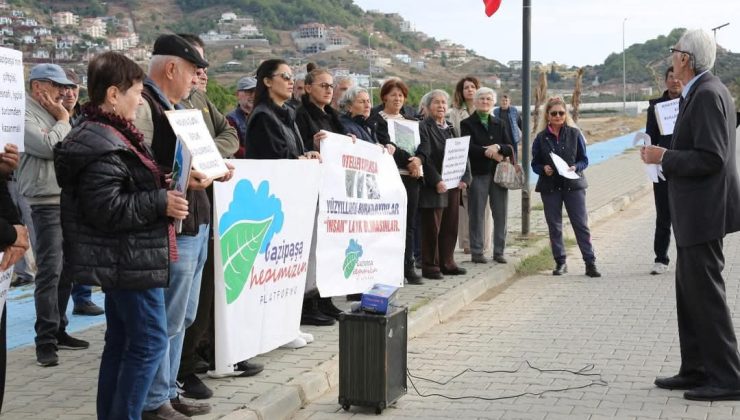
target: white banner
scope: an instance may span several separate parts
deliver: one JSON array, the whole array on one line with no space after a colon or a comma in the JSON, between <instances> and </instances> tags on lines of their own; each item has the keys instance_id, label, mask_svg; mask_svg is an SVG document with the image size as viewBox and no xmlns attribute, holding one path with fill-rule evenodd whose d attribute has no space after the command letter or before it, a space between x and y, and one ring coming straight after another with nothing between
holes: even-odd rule
<instances>
[{"instance_id":1,"label":"white banner","mask_svg":"<svg viewBox=\"0 0 740 420\"><path fill-rule=\"evenodd\" d=\"M453 138L447 139L445 143L445 151L441 176L446 188L449 189L457 188L465 172L468 158L468 152L470 140L470 135L465 137Z\"/></svg>"},{"instance_id":2,"label":"white banner","mask_svg":"<svg viewBox=\"0 0 740 420\"><path fill-rule=\"evenodd\" d=\"M6 144L11 143L17 145L20 152L24 152L25 108L25 94L24 75L22 59L22 53L16 50L0 47L0 76L1 80L0 87L0 153L2 153Z\"/></svg>"},{"instance_id":3,"label":"white banner","mask_svg":"<svg viewBox=\"0 0 740 420\"><path fill-rule=\"evenodd\" d=\"M367 291L376 283L403 287L403 262L406 226L406 193L393 158L376 145L361 141L352 142L349 137L331 134L321 143L322 171L317 228L317 283L321 296L334 296Z\"/></svg>"},{"instance_id":4,"label":"white banner","mask_svg":"<svg viewBox=\"0 0 740 420\"><path fill-rule=\"evenodd\" d=\"M216 372L221 373L232 371L235 363L272 350L298 337L301 312L320 177L319 161L301 160L229 160L236 167L233 179L226 183L214 182L215 299Z\"/></svg>"}]
</instances>

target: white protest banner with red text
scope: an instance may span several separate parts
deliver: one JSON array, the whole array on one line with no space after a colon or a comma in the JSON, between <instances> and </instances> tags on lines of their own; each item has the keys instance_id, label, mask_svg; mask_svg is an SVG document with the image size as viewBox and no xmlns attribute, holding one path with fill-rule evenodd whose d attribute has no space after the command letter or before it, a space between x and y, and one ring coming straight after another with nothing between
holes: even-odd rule
<instances>
[{"instance_id":1,"label":"white protest banner with red text","mask_svg":"<svg viewBox=\"0 0 740 420\"><path fill-rule=\"evenodd\" d=\"M403 287L403 262L406 226L406 192L392 156L377 145L359 140L353 143L351 138L330 133L321 143L322 169L317 226L317 285L321 296L335 296L366 291L377 283Z\"/></svg>"},{"instance_id":2,"label":"white protest banner with red text","mask_svg":"<svg viewBox=\"0 0 740 420\"><path fill-rule=\"evenodd\" d=\"M317 200L320 170L318 161L300 160L229 160L236 167L233 179L226 183L214 182L215 314L216 373L233 371L232 364L272 350L298 337L302 304L313 229L315 204Z\"/></svg>"}]
</instances>

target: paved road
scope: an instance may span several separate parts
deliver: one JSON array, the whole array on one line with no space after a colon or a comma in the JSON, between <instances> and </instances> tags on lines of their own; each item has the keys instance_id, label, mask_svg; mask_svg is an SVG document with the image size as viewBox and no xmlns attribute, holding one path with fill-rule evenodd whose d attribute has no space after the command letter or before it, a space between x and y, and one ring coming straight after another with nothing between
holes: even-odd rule
<instances>
[{"instance_id":1,"label":"paved road","mask_svg":"<svg viewBox=\"0 0 740 420\"><path fill-rule=\"evenodd\" d=\"M740 402L701 403L684 400L680 391L660 390L651 385L655 376L676 373L679 363L679 348L675 315L674 270L663 276L648 276L652 261L653 202L651 196L645 196L619 215L596 227L592 233L604 278L591 280L583 275L583 266L575 248L568 254L571 274L556 278L546 273L521 279L497 296L487 296L462 310L449 322L432 329L409 343L408 365L414 375L444 381L467 368L483 370L506 370L520 368L527 361L540 368L578 370L590 364L608 385L493 401L471 400L450 400L439 397L422 398L409 386L409 392L395 407L385 410L381 417L391 419L600 419L605 418L628 419L721 419L740 418ZM560 372L543 373L523 368L515 373L469 373L444 386L418 380L413 380L422 393L438 393L453 397L472 395L493 398L557 388L584 386L597 379ZM297 413L294 420L348 419L375 415L372 409L352 408L348 414L339 408L335 389ZM740 321L740 233L729 237L725 243L727 289L728 301L733 308L736 331Z\"/></svg>"}]
</instances>

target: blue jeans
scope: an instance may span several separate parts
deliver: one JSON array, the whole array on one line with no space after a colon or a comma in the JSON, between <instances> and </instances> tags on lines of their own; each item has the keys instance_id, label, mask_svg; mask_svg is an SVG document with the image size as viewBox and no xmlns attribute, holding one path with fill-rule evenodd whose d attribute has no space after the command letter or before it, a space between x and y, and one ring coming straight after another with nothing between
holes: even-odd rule
<instances>
[{"instance_id":1,"label":"blue jeans","mask_svg":"<svg viewBox=\"0 0 740 420\"><path fill-rule=\"evenodd\" d=\"M91 298L92 291L92 287L88 285L74 284L71 290L71 294L75 307L82 306L89 303L92 303Z\"/></svg>"},{"instance_id":2,"label":"blue jeans","mask_svg":"<svg viewBox=\"0 0 740 420\"><path fill-rule=\"evenodd\" d=\"M140 420L146 394L167 351L167 338L165 305L163 288L155 288L144 290L110 290L105 293L105 310L107 325L104 350L102 355L98 382L97 411L99 420Z\"/></svg>"},{"instance_id":3,"label":"blue jeans","mask_svg":"<svg viewBox=\"0 0 740 420\"><path fill-rule=\"evenodd\" d=\"M67 306L70 296L71 284L70 280L63 271L62 234L59 205L31 205L31 214L36 235L34 249L37 260L37 272L35 280L34 300L36 309L35 338L36 345L51 343L56 344L56 334L65 331L67 323L66 312Z\"/></svg>"},{"instance_id":4,"label":"blue jeans","mask_svg":"<svg viewBox=\"0 0 740 420\"><path fill-rule=\"evenodd\" d=\"M200 225L197 236L181 235L177 237L178 261L170 264L169 287L164 290L167 327L167 334L169 338L169 347L168 352L162 360L146 398L144 410L149 411L157 409L170 399L177 397L177 379L185 331L193 323L197 310L202 272L208 252L208 246L209 225Z\"/></svg>"}]
</instances>

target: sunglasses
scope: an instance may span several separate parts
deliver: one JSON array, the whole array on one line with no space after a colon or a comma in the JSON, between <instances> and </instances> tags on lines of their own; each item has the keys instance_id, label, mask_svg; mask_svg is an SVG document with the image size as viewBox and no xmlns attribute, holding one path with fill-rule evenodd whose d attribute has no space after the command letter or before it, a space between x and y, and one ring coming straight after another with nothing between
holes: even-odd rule
<instances>
[{"instance_id":1,"label":"sunglasses","mask_svg":"<svg viewBox=\"0 0 740 420\"><path fill-rule=\"evenodd\" d=\"M278 76L284 80L285 81L293 81L294 79L294 75L290 73L286 72L281 72L283 73L278 73L272 74L272 77L274 77Z\"/></svg>"},{"instance_id":2,"label":"sunglasses","mask_svg":"<svg viewBox=\"0 0 740 420\"><path fill-rule=\"evenodd\" d=\"M549 114L552 117L559 116L561 117L565 115L565 111L550 111Z\"/></svg>"},{"instance_id":3,"label":"sunglasses","mask_svg":"<svg viewBox=\"0 0 740 420\"><path fill-rule=\"evenodd\" d=\"M324 83L326 82L318 84L316 85L320 87L323 89L329 89L333 90L335 86L334 84Z\"/></svg>"}]
</instances>

